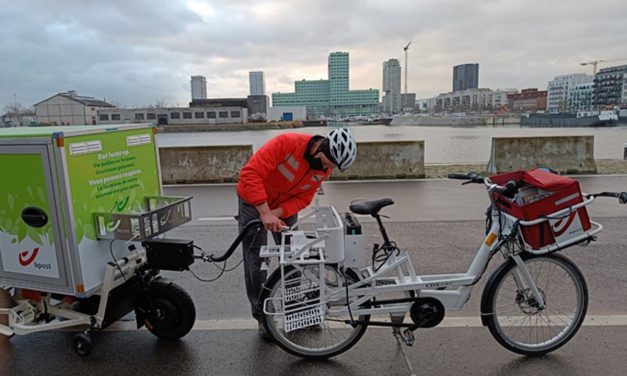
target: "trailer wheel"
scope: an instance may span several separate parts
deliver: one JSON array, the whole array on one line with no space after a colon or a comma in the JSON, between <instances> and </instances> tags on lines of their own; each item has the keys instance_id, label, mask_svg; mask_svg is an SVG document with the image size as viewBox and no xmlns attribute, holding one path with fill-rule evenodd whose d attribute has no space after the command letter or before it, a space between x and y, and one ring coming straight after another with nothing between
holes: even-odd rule
<instances>
[{"instance_id":1,"label":"trailer wheel","mask_svg":"<svg viewBox=\"0 0 627 376\"><path fill-rule=\"evenodd\" d=\"M73 348L77 354L84 357L90 355L93 347L92 341L91 337L87 334L83 333L78 333L73 338Z\"/></svg>"},{"instance_id":2,"label":"trailer wheel","mask_svg":"<svg viewBox=\"0 0 627 376\"><path fill-rule=\"evenodd\" d=\"M179 286L173 283L158 281L153 281L150 288L151 309L147 312L146 319L146 325L152 334L161 339L174 341L179 339L187 334L192 328L194 324L196 315L194 303L188 293Z\"/></svg>"}]
</instances>

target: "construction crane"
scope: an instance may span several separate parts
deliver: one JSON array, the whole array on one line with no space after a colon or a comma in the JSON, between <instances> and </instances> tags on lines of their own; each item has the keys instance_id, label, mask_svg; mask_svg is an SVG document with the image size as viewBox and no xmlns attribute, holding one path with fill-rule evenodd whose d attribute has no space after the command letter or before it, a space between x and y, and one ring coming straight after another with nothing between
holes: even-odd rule
<instances>
[{"instance_id":1,"label":"construction crane","mask_svg":"<svg viewBox=\"0 0 627 376\"><path fill-rule=\"evenodd\" d=\"M404 92L405 94L403 102L403 109L407 108L408 92L408 82L407 84L408 78L408 49L412 42L410 41L403 49L405 53L405 73Z\"/></svg>"},{"instance_id":2,"label":"construction crane","mask_svg":"<svg viewBox=\"0 0 627 376\"><path fill-rule=\"evenodd\" d=\"M607 60L603 59L587 62L580 63L581 66L592 65L593 67L593 75L596 75L597 71L597 67L598 63L611 62L613 62L627 60L627 58L622 58L618 59L611 59Z\"/></svg>"}]
</instances>

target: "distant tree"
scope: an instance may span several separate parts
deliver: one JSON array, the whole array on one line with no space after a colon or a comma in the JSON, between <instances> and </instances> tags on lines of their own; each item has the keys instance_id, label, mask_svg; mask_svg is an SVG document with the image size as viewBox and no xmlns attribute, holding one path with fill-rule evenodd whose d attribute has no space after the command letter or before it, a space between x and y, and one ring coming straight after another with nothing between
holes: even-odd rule
<instances>
[{"instance_id":1,"label":"distant tree","mask_svg":"<svg viewBox=\"0 0 627 376\"><path fill-rule=\"evenodd\" d=\"M35 119L35 113L33 108L25 108L22 104L18 102L14 102L4 107L5 114L2 117L3 121L6 125L15 126L26 125Z\"/></svg>"}]
</instances>

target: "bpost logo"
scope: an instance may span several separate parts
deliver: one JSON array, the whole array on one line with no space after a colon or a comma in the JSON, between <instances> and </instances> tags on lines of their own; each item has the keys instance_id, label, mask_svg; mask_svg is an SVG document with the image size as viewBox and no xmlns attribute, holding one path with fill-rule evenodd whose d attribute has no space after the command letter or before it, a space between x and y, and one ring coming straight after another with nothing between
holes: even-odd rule
<instances>
[{"instance_id":1,"label":"bpost logo","mask_svg":"<svg viewBox=\"0 0 627 376\"><path fill-rule=\"evenodd\" d=\"M39 263L35 261L36 258L39 253L39 248L37 247L30 251L23 251L19 253L18 258L19 263L22 267L26 267L32 264L34 268L41 270L42 269L50 269L52 268L51 264L45 264Z\"/></svg>"},{"instance_id":2,"label":"bpost logo","mask_svg":"<svg viewBox=\"0 0 627 376\"><path fill-rule=\"evenodd\" d=\"M561 236L570 226L577 215L576 211L572 213L566 218L561 218L554 223L553 225L553 229L555 236Z\"/></svg>"},{"instance_id":3,"label":"bpost logo","mask_svg":"<svg viewBox=\"0 0 627 376\"><path fill-rule=\"evenodd\" d=\"M24 251L19 253L19 255L18 260L21 266L25 267L33 263L39 252L39 247L35 248L31 251Z\"/></svg>"},{"instance_id":4,"label":"bpost logo","mask_svg":"<svg viewBox=\"0 0 627 376\"><path fill-rule=\"evenodd\" d=\"M112 212L123 212L124 210L127 206L129 202L130 196L127 196L123 199L115 202L112 209ZM118 231L118 229L121 223L121 220L118 220L114 222L109 222L106 226L107 231L111 233ZM122 229L120 232L124 232Z\"/></svg>"}]
</instances>

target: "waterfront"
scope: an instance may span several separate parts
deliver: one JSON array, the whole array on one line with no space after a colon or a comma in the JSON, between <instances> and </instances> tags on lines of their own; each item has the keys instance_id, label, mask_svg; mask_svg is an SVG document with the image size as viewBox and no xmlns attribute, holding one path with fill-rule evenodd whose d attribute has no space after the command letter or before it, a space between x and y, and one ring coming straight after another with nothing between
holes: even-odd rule
<instances>
[{"instance_id":1,"label":"waterfront","mask_svg":"<svg viewBox=\"0 0 627 376\"><path fill-rule=\"evenodd\" d=\"M598 160L623 160L623 146L627 141L627 126L622 126L607 128L528 128L517 126L496 126L461 127L441 126L434 127L426 126L350 126L358 142L412 140L425 140L425 164L485 164L489 160L492 137L564 136L569 135L593 135L595 139L594 158ZM159 146L241 145L252 144L255 150L269 139L286 130L263 130L261 131L244 131L177 133L163 133L159 135ZM324 127L308 127L288 130L301 133L324 134L329 130Z\"/></svg>"}]
</instances>

